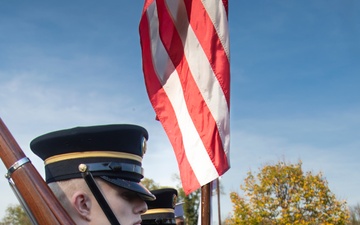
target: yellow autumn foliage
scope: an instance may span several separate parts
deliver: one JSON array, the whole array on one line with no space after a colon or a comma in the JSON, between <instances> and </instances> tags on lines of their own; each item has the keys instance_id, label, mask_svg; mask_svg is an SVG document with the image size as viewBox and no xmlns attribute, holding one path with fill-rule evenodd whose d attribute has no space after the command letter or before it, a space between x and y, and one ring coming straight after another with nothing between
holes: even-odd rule
<instances>
[{"instance_id":1,"label":"yellow autumn foliage","mask_svg":"<svg viewBox=\"0 0 360 225\"><path fill-rule=\"evenodd\" d=\"M233 206L233 213L232 217L226 220L225 225L270 225L274 224L279 225L344 225L348 223L349 219L349 212L345 201L339 201L330 190L327 182L321 173L317 174L310 172L303 173L301 161L295 164L287 163L281 161L274 165L265 165L256 175L250 171L240 188L244 191L244 197L233 191L230 195Z\"/></svg>"}]
</instances>

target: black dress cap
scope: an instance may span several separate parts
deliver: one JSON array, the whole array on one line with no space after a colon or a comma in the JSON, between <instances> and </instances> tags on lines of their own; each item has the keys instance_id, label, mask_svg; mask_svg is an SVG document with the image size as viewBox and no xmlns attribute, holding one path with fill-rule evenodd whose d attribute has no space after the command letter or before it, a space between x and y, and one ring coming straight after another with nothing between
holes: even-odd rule
<instances>
[{"instance_id":1,"label":"black dress cap","mask_svg":"<svg viewBox=\"0 0 360 225\"><path fill-rule=\"evenodd\" d=\"M175 219L174 209L177 201L177 196L178 194L176 189L170 188L165 188L161 189L153 190L150 192L156 196L156 200L152 201L146 201L148 206L148 210L142 215L143 225L158 224L170 224L168 225L176 224Z\"/></svg>"},{"instance_id":2,"label":"black dress cap","mask_svg":"<svg viewBox=\"0 0 360 225\"><path fill-rule=\"evenodd\" d=\"M112 184L135 192L145 200L151 201L155 199L154 195L141 185L140 181L143 177L142 159L146 149L146 142L148 138L148 134L145 128L136 125L124 124L105 125L84 127L79 127L47 133L34 139L30 144L31 150L43 160L45 165L45 175L47 183L76 178L83 178L79 169L79 164L85 164L94 177L99 177Z\"/></svg>"}]
</instances>

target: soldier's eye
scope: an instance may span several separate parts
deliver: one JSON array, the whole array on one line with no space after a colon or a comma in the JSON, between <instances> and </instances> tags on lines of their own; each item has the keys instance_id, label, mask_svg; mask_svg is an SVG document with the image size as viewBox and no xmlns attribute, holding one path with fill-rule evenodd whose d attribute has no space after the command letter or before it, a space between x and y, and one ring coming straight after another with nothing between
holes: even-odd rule
<instances>
[{"instance_id":1,"label":"soldier's eye","mask_svg":"<svg viewBox=\"0 0 360 225\"><path fill-rule=\"evenodd\" d=\"M126 192L122 192L120 195L122 198L128 201L133 201L137 199L138 198L139 198L137 194L133 192L129 191L124 191Z\"/></svg>"}]
</instances>

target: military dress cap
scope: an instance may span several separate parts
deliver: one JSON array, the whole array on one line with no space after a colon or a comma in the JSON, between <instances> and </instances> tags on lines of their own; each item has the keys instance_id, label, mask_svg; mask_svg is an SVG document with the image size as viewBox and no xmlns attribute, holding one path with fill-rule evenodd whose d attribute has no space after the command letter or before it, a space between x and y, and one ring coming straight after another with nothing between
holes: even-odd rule
<instances>
[{"instance_id":1,"label":"military dress cap","mask_svg":"<svg viewBox=\"0 0 360 225\"><path fill-rule=\"evenodd\" d=\"M176 224L175 219L174 209L176 204L178 194L176 189L170 188L164 188L162 189L153 190L150 192L156 196L156 200L152 201L146 201L148 206L148 210L142 215L143 225L158 224L170 224L168 225Z\"/></svg>"},{"instance_id":2,"label":"military dress cap","mask_svg":"<svg viewBox=\"0 0 360 225\"><path fill-rule=\"evenodd\" d=\"M83 178L79 166L84 164L88 170L94 177L98 177L116 186L136 192L142 199L151 201L156 197L139 182L143 177L142 159L146 149L146 142L148 138L148 134L145 128L136 125L126 124L112 124L110 125L104 125L84 127L77 127L53 132L45 134L34 139L30 144L30 149L44 161L46 182L48 183L76 178Z\"/></svg>"}]
</instances>

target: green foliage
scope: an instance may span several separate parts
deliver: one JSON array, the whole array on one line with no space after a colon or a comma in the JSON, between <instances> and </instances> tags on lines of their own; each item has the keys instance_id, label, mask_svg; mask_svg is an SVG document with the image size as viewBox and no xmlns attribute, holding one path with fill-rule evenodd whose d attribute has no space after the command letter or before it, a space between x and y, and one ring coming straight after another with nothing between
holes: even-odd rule
<instances>
[{"instance_id":1,"label":"green foliage","mask_svg":"<svg viewBox=\"0 0 360 225\"><path fill-rule=\"evenodd\" d=\"M349 213L346 207L346 202L342 202L337 200L328 187L328 183L321 173L314 175L310 172L303 173L300 162L296 164L286 164L284 161L277 164L264 166L256 176L250 171L244 182L246 184L239 186L244 192L245 198L234 192L229 195L233 204L233 216L229 219L227 219L226 224L231 225L253 224L258 225L272 224L283 225L293 224L298 225L343 225L348 224Z\"/></svg>"},{"instance_id":2,"label":"green foliage","mask_svg":"<svg viewBox=\"0 0 360 225\"><path fill-rule=\"evenodd\" d=\"M23 209L21 205L15 205L13 206L9 206L6 210L6 214L5 216L0 223L0 225L30 225L32 224L28 216L24 210Z\"/></svg>"}]
</instances>

